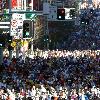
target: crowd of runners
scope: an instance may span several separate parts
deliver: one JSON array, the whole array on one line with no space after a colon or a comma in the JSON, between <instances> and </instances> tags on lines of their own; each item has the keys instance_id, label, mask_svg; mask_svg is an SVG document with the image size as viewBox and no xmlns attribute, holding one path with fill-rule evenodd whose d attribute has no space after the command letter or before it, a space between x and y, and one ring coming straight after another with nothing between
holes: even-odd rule
<instances>
[{"instance_id":1,"label":"crowd of runners","mask_svg":"<svg viewBox=\"0 0 100 100\"><path fill-rule=\"evenodd\" d=\"M51 51L47 50L49 51L39 51L35 54L33 58L26 57L24 61L21 55L18 59L17 57L17 59L13 57L11 61L7 58L6 57L4 58L2 66L0 66L0 99L3 100L99 100L100 98L100 51L87 50L81 51L75 50L77 51L71 51L61 50L63 51L56 50Z\"/></svg>"}]
</instances>

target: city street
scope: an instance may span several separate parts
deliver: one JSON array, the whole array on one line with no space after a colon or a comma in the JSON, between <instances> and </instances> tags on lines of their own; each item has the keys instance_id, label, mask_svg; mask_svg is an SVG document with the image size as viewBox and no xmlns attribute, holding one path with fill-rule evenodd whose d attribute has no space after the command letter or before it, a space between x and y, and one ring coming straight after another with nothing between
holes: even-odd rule
<instances>
[{"instance_id":1,"label":"city street","mask_svg":"<svg viewBox=\"0 0 100 100\"><path fill-rule=\"evenodd\" d=\"M100 0L0 0L0 100L100 100Z\"/></svg>"}]
</instances>

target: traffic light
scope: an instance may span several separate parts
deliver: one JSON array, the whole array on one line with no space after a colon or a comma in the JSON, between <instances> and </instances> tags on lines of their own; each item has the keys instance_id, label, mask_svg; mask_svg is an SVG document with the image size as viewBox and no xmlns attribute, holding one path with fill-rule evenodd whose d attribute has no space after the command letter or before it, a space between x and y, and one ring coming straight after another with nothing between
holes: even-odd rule
<instances>
[{"instance_id":1,"label":"traffic light","mask_svg":"<svg viewBox=\"0 0 100 100\"><path fill-rule=\"evenodd\" d=\"M31 21L27 20L26 19L23 23L23 38L31 38L32 31L31 30L32 26L31 28Z\"/></svg>"},{"instance_id":2,"label":"traffic light","mask_svg":"<svg viewBox=\"0 0 100 100\"><path fill-rule=\"evenodd\" d=\"M70 17L75 17L75 9L70 9Z\"/></svg>"},{"instance_id":3,"label":"traffic light","mask_svg":"<svg viewBox=\"0 0 100 100\"><path fill-rule=\"evenodd\" d=\"M57 11L57 19L60 20L65 20L65 9L63 8L58 8Z\"/></svg>"}]
</instances>

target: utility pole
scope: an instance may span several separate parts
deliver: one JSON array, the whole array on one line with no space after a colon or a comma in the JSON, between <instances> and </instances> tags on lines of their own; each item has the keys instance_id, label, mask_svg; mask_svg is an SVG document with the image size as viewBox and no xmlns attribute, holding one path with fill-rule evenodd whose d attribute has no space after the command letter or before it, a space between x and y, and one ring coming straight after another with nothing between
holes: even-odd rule
<instances>
[{"instance_id":1,"label":"utility pole","mask_svg":"<svg viewBox=\"0 0 100 100\"><path fill-rule=\"evenodd\" d=\"M50 48L49 47L49 38L48 39L47 37L49 37L49 32L48 25L48 15L44 15L45 20L44 25L45 25L44 30L44 34L46 37L45 43L46 41L46 49Z\"/></svg>"},{"instance_id":2,"label":"utility pole","mask_svg":"<svg viewBox=\"0 0 100 100\"><path fill-rule=\"evenodd\" d=\"M34 38L33 40L34 36L34 20L32 20L32 29L31 33L32 31L32 35L31 48L31 55L33 52L33 44Z\"/></svg>"},{"instance_id":3,"label":"utility pole","mask_svg":"<svg viewBox=\"0 0 100 100\"><path fill-rule=\"evenodd\" d=\"M16 42L16 58L19 58L19 42Z\"/></svg>"},{"instance_id":4,"label":"utility pole","mask_svg":"<svg viewBox=\"0 0 100 100\"><path fill-rule=\"evenodd\" d=\"M44 21L45 19L44 24L44 35L45 37L49 37L49 33L48 24L48 16L49 12L44 12ZM45 43L45 48L43 49L49 49L49 38L46 38ZM44 3L48 3L48 0L44 0ZM48 7L48 9L49 9L49 8Z\"/></svg>"}]
</instances>

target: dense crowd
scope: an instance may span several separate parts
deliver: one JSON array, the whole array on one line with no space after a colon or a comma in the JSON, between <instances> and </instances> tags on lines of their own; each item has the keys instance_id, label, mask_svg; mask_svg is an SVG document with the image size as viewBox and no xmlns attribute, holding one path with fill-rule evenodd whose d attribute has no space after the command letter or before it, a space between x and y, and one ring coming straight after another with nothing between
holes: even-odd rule
<instances>
[{"instance_id":1,"label":"dense crowd","mask_svg":"<svg viewBox=\"0 0 100 100\"><path fill-rule=\"evenodd\" d=\"M54 51L40 51L38 50L34 55L32 58L26 57L25 60L21 56L17 59L13 57L11 62L9 58L4 57L3 62L3 63L0 67L0 100L100 100L100 51L89 50L77 51L79 50L73 51L68 51L64 50L60 51L58 50Z\"/></svg>"},{"instance_id":2,"label":"dense crowd","mask_svg":"<svg viewBox=\"0 0 100 100\"><path fill-rule=\"evenodd\" d=\"M45 51L39 50L35 51L30 57L26 57L25 60L22 55L18 58L13 57L11 61L8 57L4 57L2 65L0 67L0 100L100 100L100 11L98 10L87 10L86 9L80 17L80 18L83 17L89 21L85 26L80 27L78 32L75 32L71 34L64 48L67 48L74 51L62 50L54 50L50 51L50 50Z\"/></svg>"},{"instance_id":3,"label":"dense crowd","mask_svg":"<svg viewBox=\"0 0 100 100\"><path fill-rule=\"evenodd\" d=\"M83 10L79 13L81 13L79 17L79 23L81 23L77 26L76 27L76 32L69 33L71 34L67 37L66 36L66 41L61 44L60 47L66 49L73 50L71 49L75 50L78 49L76 50L80 49L78 50L94 49L97 50L95 49L100 49L100 44L99 46L100 42L100 9L93 9L95 10L91 9L87 9ZM86 20L88 22L85 22ZM83 20L84 22L82 22Z\"/></svg>"}]
</instances>

